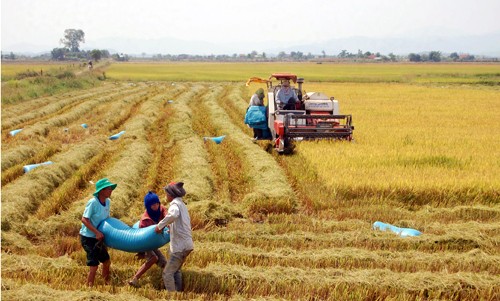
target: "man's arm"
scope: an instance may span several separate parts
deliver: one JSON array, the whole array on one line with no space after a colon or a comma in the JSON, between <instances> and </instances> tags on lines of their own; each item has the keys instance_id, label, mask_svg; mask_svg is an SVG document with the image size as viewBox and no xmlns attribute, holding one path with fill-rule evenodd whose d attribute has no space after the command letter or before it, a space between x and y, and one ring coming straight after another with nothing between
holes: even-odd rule
<instances>
[{"instance_id":1,"label":"man's arm","mask_svg":"<svg viewBox=\"0 0 500 301\"><path fill-rule=\"evenodd\" d=\"M103 233L98 230L97 229L97 228L93 226L89 218L84 217L83 216L81 220L84 225L96 235L96 239L98 240L102 240L104 237Z\"/></svg>"},{"instance_id":2,"label":"man's arm","mask_svg":"<svg viewBox=\"0 0 500 301\"><path fill-rule=\"evenodd\" d=\"M281 90L280 88L276 94L276 101L277 103L281 103L284 101L280 98L282 98L281 93L282 95Z\"/></svg>"},{"instance_id":3,"label":"man's arm","mask_svg":"<svg viewBox=\"0 0 500 301\"><path fill-rule=\"evenodd\" d=\"M161 233L166 226L170 224L178 218L180 213L179 210L178 206L175 204L173 204L169 207L167 215L158 223L155 229L155 232L160 233Z\"/></svg>"}]
</instances>

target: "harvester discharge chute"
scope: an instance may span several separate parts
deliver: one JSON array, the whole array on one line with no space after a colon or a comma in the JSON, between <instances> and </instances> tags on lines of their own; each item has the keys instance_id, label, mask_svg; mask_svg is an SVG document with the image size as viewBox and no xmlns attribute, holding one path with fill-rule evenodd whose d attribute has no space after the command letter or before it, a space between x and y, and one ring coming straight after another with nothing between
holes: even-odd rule
<instances>
[{"instance_id":1,"label":"harvester discharge chute","mask_svg":"<svg viewBox=\"0 0 500 301\"><path fill-rule=\"evenodd\" d=\"M296 74L284 73L273 73L267 81L259 78L250 78L246 85L252 82L266 83L268 94L268 106L267 110L268 124L274 144L275 149L281 153L292 153L294 146L292 142L302 140L334 139L351 141L354 128L351 115L340 114L339 105L338 101L320 92L306 92L302 90L303 78L297 78ZM297 88L290 84L290 82L298 84ZM283 94L291 98L283 100ZM273 79L278 82L273 86ZM281 88L287 93L280 93Z\"/></svg>"}]
</instances>

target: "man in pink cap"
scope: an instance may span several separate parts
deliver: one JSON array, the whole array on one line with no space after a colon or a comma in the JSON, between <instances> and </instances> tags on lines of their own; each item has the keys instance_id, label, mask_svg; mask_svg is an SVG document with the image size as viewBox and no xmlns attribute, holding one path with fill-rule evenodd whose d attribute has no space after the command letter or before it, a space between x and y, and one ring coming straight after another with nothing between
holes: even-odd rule
<instances>
[{"instance_id":1,"label":"man in pink cap","mask_svg":"<svg viewBox=\"0 0 500 301\"><path fill-rule=\"evenodd\" d=\"M162 275L165 287L169 291L182 291L182 279L181 268L185 260L194 248L192 236L190 217L186 206L182 199L186 192L183 187L184 182L170 182L164 189L167 195L167 199L170 203L167 214L157 225L155 229L156 233L162 233L164 227L168 226L170 235L170 257L167 264L164 269Z\"/></svg>"}]
</instances>

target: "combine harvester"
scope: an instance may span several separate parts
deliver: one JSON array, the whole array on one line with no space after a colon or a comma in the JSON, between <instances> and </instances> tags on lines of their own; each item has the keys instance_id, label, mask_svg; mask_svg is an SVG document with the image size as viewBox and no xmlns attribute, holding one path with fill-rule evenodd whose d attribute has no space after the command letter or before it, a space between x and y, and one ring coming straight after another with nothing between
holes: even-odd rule
<instances>
[{"instance_id":1,"label":"combine harvester","mask_svg":"<svg viewBox=\"0 0 500 301\"><path fill-rule=\"evenodd\" d=\"M302 90L303 78L297 78L296 74L284 73L274 73L267 80L255 77L250 78L246 83L247 87L251 82L266 83L268 94L268 101L267 120L272 139L274 143L274 148L280 153L288 154L293 152L294 146L293 142L303 140L330 139L334 139L351 141L354 128L351 115L341 115L339 109L339 104L337 100L320 92L306 92ZM299 100L293 105L293 109L290 109L290 105L276 102L276 97L285 80L298 84L298 87L290 86L295 92Z\"/></svg>"}]
</instances>

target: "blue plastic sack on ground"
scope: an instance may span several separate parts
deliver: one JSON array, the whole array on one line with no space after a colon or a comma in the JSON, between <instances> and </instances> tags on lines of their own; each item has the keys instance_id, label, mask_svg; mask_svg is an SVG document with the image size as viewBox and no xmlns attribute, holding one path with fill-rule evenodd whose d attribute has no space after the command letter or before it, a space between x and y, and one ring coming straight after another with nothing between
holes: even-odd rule
<instances>
[{"instance_id":1,"label":"blue plastic sack on ground","mask_svg":"<svg viewBox=\"0 0 500 301\"><path fill-rule=\"evenodd\" d=\"M123 251L136 253L137 252L143 252L157 249L170 242L170 238L167 227L165 227L162 233L156 233L155 230L156 225L143 228L132 228L116 218L109 217L99 224L98 229L100 231L104 234L104 244L108 247Z\"/></svg>"},{"instance_id":2,"label":"blue plastic sack on ground","mask_svg":"<svg viewBox=\"0 0 500 301\"><path fill-rule=\"evenodd\" d=\"M207 140L211 140L213 141L217 144L219 144L224 140L225 136L224 134L223 136L213 137L203 137L204 142L209 141Z\"/></svg>"},{"instance_id":3,"label":"blue plastic sack on ground","mask_svg":"<svg viewBox=\"0 0 500 301\"><path fill-rule=\"evenodd\" d=\"M250 127L258 129L267 129L268 127L267 122L266 111L266 107L262 106L250 106L247 111L245 115L245 124L248 124Z\"/></svg>"},{"instance_id":4,"label":"blue plastic sack on ground","mask_svg":"<svg viewBox=\"0 0 500 301\"><path fill-rule=\"evenodd\" d=\"M46 161L46 162L35 164L31 164L23 166L23 170L25 174L26 173L36 168L45 165L49 165L54 163L51 161Z\"/></svg>"},{"instance_id":5,"label":"blue plastic sack on ground","mask_svg":"<svg viewBox=\"0 0 500 301\"><path fill-rule=\"evenodd\" d=\"M120 138L120 136L122 136L125 132L126 131L122 131L109 137L109 140L116 140Z\"/></svg>"},{"instance_id":6,"label":"blue plastic sack on ground","mask_svg":"<svg viewBox=\"0 0 500 301\"><path fill-rule=\"evenodd\" d=\"M378 221L376 221L373 225L373 229L378 230L386 231L387 230L391 231L401 236L402 237L414 236L418 236L422 234L420 231L414 229L408 228L402 228L394 226L390 224L385 223Z\"/></svg>"},{"instance_id":7,"label":"blue plastic sack on ground","mask_svg":"<svg viewBox=\"0 0 500 301\"><path fill-rule=\"evenodd\" d=\"M18 129L10 131L10 135L13 136L17 135L17 134L23 130L24 129Z\"/></svg>"}]
</instances>

